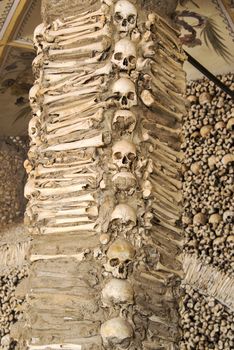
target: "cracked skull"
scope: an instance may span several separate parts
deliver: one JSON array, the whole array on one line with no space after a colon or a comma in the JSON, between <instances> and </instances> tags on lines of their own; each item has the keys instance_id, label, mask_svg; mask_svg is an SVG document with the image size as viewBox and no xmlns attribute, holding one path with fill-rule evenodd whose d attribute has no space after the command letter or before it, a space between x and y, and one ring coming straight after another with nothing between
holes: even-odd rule
<instances>
[{"instance_id":1,"label":"cracked skull","mask_svg":"<svg viewBox=\"0 0 234 350\"><path fill-rule=\"evenodd\" d=\"M127 35L128 33L130 34L132 30L136 27L137 15L137 11L134 5L130 2L126 0L121 0L116 3L114 10L114 23L116 26L117 30L120 34L122 36Z\"/></svg>"},{"instance_id":2,"label":"cracked skull","mask_svg":"<svg viewBox=\"0 0 234 350\"><path fill-rule=\"evenodd\" d=\"M136 179L134 175L130 172L126 171L122 172L119 172L114 175L112 179L114 186L115 189L122 191L134 191L136 187Z\"/></svg>"},{"instance_id":3,"label":"cracked skull","mask_svg":"<svg viewBox=\"0 0 234 350\"><path fill-rule=\"evenodd\" d=\"M112 121L113 129L118 131L127 133L131 133L134 131L136 124L136 117L133 112L132 112L128 110L117 110L114 115L113 122Z\"/></svg>"},{"instance_id":4,"label":"cracked skull","mask_svg":"<svg viewBox=\"0 0 234 350\"><path fill-rule=\"evenodd\" d=\"M120 140L113 145L112 150L112 155L113 163L119 168L117 169L125 168L129 168L133 165L132 164L136 157L136 147L133 143L126 140Z\"/></svg>"},{"instance_id":5,"label":"cracked skull","mask_svg":"<svg viewBox=\"0 0 234 350\"><path fill-rule=\"evenodd\" d=\"M128 305L133 304L134 297L134 293L133 289L131 285L128 281L119 279L113 278L106 284L102 291L102 302L104 306L113 307L111 306L120 305Z\"/></svg>"},{"instance_id":6,"label":"cracked skull","mask_svg":"<svg viewBox=\"0 0 234 350\"><path fill-rule=\"evenodd\" d=\"M128 71L129 72L134 69L135 69L136 65L136 55L137 57L135 44L130 40L126 38L124 38L117 42L115 45L114 53L111 60L113 64L117 66L120 70Z\"/></svg>"},{"instance_id":7,"label":"cracked skull","mask_svg":"<svg viewBox=\"0 0 234 350\"><path fill-rule=\"evenodd\" d=\"M124 226L130 230L134 227L136 226L137 218L135 209L130 206L127 204L118 204L112 213L111 218L111 223L118 227Z\"/></svg>"},{"instance_id":8,"label":"cracked skull","mask_svg":"<svg viewBox=\"0 0 234 350\"><path fill-rule=\"evenodd\" d=\"M120 108L125 109L129 109L134 106L137 105L137 97L134 83L128 78L120 78L113 84L112 91L114 95L114 97L118 102Z\"/></svg>"},{"instance_id":9,"label":"cracked skull","mask_svg":"<svg viewBox=\"0 0 234 350\"><path fill-rule=\"evenodd\" d=\"M107 255L108 261L104 266L106 270L106 271L111 272L114 277L122 279L126 279L128 274L128 269L131 264L133 259L135 255L135 250L131 243L129 242L125 239L118 239L112 243L107 252Z\"/></svg>"}]
</instances>

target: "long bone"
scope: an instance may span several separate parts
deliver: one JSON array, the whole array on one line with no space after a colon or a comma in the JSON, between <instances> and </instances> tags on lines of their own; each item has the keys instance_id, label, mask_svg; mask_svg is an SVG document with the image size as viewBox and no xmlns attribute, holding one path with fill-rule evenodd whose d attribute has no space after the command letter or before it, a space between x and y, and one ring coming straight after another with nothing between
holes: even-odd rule
<instances>
[{"instance_id":1,"label":"long bone","mask_svg":"<svg viewBox=\"0 0 234 350\"><path fill-rule=\"evenodd\" d=\"M168 158L169 158L174 161L181 160L183 159L183 153L179 151L174 150L170 147L164 143L156 139L151 140L154 144L156 147L158 151L159 149L161 153L165 153L163 154Z\"/></svg>"},{"instance_id":2,"label":"long bone","mask_svg":"<svg viewBox=\"0 0 234 350\"><path fill-rule=\"evenodd\" d=\"M160 80L160 78L155 76L156 74L156 72L152 72L150 75L151 81L152 81L154 86L153 89L157 91L157 94L159 94L158 91L160 92L165 100L169 102L165 104L167 104L170 103L176 106L177 110L182 113L186 114L186 110L184 104L185 104L185 100L182 95L178 93L173 91L170 87L170 86L165 85L165 83ZM165 94L165 90L167 90L167 94ZM169 90L168 88L169 86Z\"/></svg>"},{"instance_id":3,"label":"long bone","mask_svg":"<svg viewBox=\"0 0 234 350\"><path fill-rule=\"evenodd\" d=\"M35 170L34 176L36 177L34 178L58 172L64 173L63 175L64 176L66 176L65 172L68 172L68 174L80 173L81 172L80 176L86 176L87 173L84 174L82 173L84 169L84 165L74 165L68 164L68 166L54 167L53 166L49 167L43 167L42 163L41 165L40 163ZM85 167L87 171L90 171L89 175L90 174L95 173L95 171L91 172L91 168L89 168Z\"/></svg>"},{"instance_id":4,"label":"long bone","mask_svg":"<svg viewBox=\"0 0 234 350\"><path fill-rule=\"evenodd\" d=\"M169 190L164 186L159 183L156 183L157 180L156 180L153 182L157 184L156 185L154 189L155 193L158 193L167 198L167 200L173 203L180 203L182 199L182 196L178 190L174 192L171 190Z\"/></svg>"},{"instance_id":5,"label":"long bone","mask_svg":"<svg viewBox=\"0 0 234 350\"><path fill-rule=\"evenodd\" d=\"M157 184L161 185L167 188L170 192L174 193L178 192L178 190L175 186L174 184L169 183L167 179L161 177L163 176L160 173L159 175L154 171L151 175L151 181L152 185L157 186Z\"/></svg>"},{"instance_id":6,"label":"long bone","mask_svg":"<svg viewBox=\"0 0 234 350\"><path fill-rule=\"evenodd\" d=\"M53 200L44 200L38 201L38 199L33 199L31 206L38 205L42 204L44 209L44 207L50 207L50 208L54 207L55 209L58 208L59 204L61 206L68 205L72 205L73 202L75 207L79 203L90 203L95 202L95 200L94 196L90 193L88 193L88 194L76 196L72 196L63 198L60 198L58 203Z\"/></svg>"},{"instance_id":7,"label":"long bone","mask_svg":"<svg viewBox=\"0 0 234 350\"><path fill-rule=\"evenodd\" d=\"M74 61L68 60L67 62L63 60L61 63L58 60L54 61L50 61L47 63L44 62L44 78L49 81L48 79L50 78L52 82L55 81L59 81L61 78L61 74L65 74L68 76L72 73L79 73L84 71L85 66L85 70L92 69L88 66L97 64L100 60L103 54L103 53L98 54L100 55L95 55L94 57L90 58L86 58L82 57L79 61L78 57L76 61Z\"/></svg>"},{"instance_id":8,"label":"long bone","mask_svg":"<svg viewBox=\"0 0 234 350\"><path fill-rule=\"evenodd\" d=\"M163 105L158 101L155 98L149 90L143 90L141 94L141 98L144 104L148 107L151 107L161 111L159 112L164 112L166 116L174 119L180 122L182 120L183 114L178 112L175 112L170 109L169 109Z\"/></svg>"},{"instance_id":9,"label":"long bone","mask_svg":"<svg viewBox=\"0 0 234 350\"><path fill-rule=\"evenodd\" d=\"M100 82L101 84L101 79L97 80L99 81L95 81L95 85L91 87L80 89L79 90L75 89L74 91L68 93L57 95L45 95L44 100L44 104L47 105L56 102L60 101L59 102L61 105L63 102L67 102L75 100L79 97L83 95L88 95L97 93L101 91Z\"/></svg>"},{"instance_id":10,"label":"long bone","mask_svg":"<svg viewBox=\"0 0 234 350\"><path fill-rule=\"evenodd\" d=\"M101 37L107 37L111 38L111 29L108 23L102 29L89 33L83 32L71 36L64 40L58 38L58 43L57 41L58 46L65 47L74 44L78 42L80 43L82 41L87 41L90 39L100 40L98 39Z\"/></svg>"},{"instance_id":11,"label":"long bone","mask_svg":"<svg viewBox=\"0 0 234 350\"><path fill-rule=\"evenodd\" d=\"M85 117L80 120L80 116L75 117L62 122L59 122L51 124L50 123L46 124L46 129L48 133L54 132L53 133L53 135L47 135L47 138L50 138L55 136L55 135L59 136L72 131L75 130L85 130L91 128L95 122L93 121L98 122L102 121L103 117L103 110L101 107L97 112L91 115L92 116Z\"/></svg>"},{"instance_id":12,"label":"long bone","mask_svg":"<svg viewBox=\"0 0 234 350\"><path fill-rule=\"evenodd\" d=\"M84 84L87 86L92 86L92 84L96 85L95 81L90 83L87 82L91 79L94 79L95 77L105 75L109 75L111 71L111 65L112 64L108 63L106 65L98 69L94 70L90 70L90 72L84 72L83 74L79 74L73 75L71 78L68 74L68 79L63 79L63 81L56 84L56 83L47 88L42 89L42 94L55 90L63 89L67 87L71 90L71 87L75 87L82 86L80 85Z\"/></svg>"},{"instance_id":13,"label":"long bone","mask_svg":"<svg viewBox=\"0 0 234 350\"><path fill-rule=\"evenodd\" d=\"M154 192L155 200L161 203L163 207L167 207L169 209L167 210L173 211L178 213L181 211L176 203L169 200L168 200L167 196L160 194L162 193ZM154 207L154 203L153 202L152 207Z\"/></svg>"},{"instance_id":14,"label":"long bone","mask_svg":"<svg viewBox=\"0 0 234 350\"><path fill-rule=\"evenodd\" d=\"M102 6L97 10L93 12L89 11L84 12L81 14L76 16L68 17L62 22L60 19L56 19L53 23L54 29L57 30L60 28L71 26L71 27L75 25L76 24L81 25L90 21L96 23L98 18L96 17L105 15L108 13L108 9L106 6Z\"/></svg>"},{"instance_id":15,"label":"long bone","mask_svg":"<svg viewBox=\"0 0 234 350\"><path fill-rule=\"evenodd\" d=\"M161 166L156 163L154 163L154 173L161 177L165 180L172 184L174 186L179 190L181 189L182 185L181 181L178 180L173 177L168 176L163 170L162 168L161 170Z\"/></svg>"},{"instance_id":16,"label":"long bone","mask_svg":"<svg viewBox=\"0 0 234 350\"><path fill-rule=\"evenodd\" d=\"M100 147L104 145L103 139L103 135L101 132L100 134L96 136L89 139L86 139L73 142L49 146L49 147L43 150L44 151L58 151L73 150L82 148L93 147Z\"/></svg>"},{"instance_id":17,"label":"long bone","mask_svg":"<svg viewBox=\"0 0 234 350\"><path fill-rule=\"evenodd\" d=\"M61 344L56 344L38 345L32 345L28 344L28 350L49 350L47 349L54 350L82 350L82 346L80 345L72 344L66 343L68 344L63 344L59 343Z\"/></svg>"},{"instance_id":18,"label":"long bone","mask_svg":"<svg viewBox=\"0 0 234 350\"><path fill-rule=\"evenodd\" d=\"M42 234L48 234L65 233L72 232L89 231L87 232L93 231L95 235L95 223L90 223L88 224L80 225L76 226L56 227L43 227L40 229Z\"/></svg>"},{"instance_id":19,"label":"long bone","mask_svg":"<svg viewBox=\"0 0 234 350\"><path fill-rule=\"evenodd\" d=\"M168 245L170 246L172 244L179 247L179 248L183 248L184 244L184 243L183 239L172 239L171 237L167 237L165 234L165 232L159 231L158 230L156 231L154 226L154 229L152 231L153 237L154 235L156 239L162 240L164 245L166 246Z\"/></svg>"},{"instance_id":20,"label":"long bone","mask_svg":"<svg viewBox=\"0 0 234 350\"><path fill-rule=\"evenodd\" d=\"M173 270L168 268L164 266L159 262L156 265L156 270L163 271L165 272L174 274L178 276L182 279L184 274L183 275L183 271Z\"/></svg>"},{"instance_id":21,"label":"long bone","mask_svg":"<svg viewBox=\"0 0 234 350\"><path fill-rule=\"evenodd\" d=\"M177 212L176 214L174 210L170 211L168 206L163 207L162 203L158 204L156 202L152 205L155 210L155 211L159 217L161 217L165 220L173 224L179 219L179 216Z\"/></svg>"},{"instance_id":22,"label":"long bone","mask_svg":"<svg viewBox=\"0 0 234 350\"><path fill-rule=\"evenodd\" d=\"M37 220L41 220L49 218L54 218L63 216L67 217L69 215L83 216L88 214L88 215L93 217L98 215L98 208L95 206L91 207L82 207L77 209L57 210L56 209L48 211L49 210L40 210L38 207L35 211L35 214L37 214Z\"/></svg>"},{"instance_id":23,"label":"long bone","mask_svg":"<svg viewBox=\"0 0 234 350\"><path fill-rule=\"evenodd\" d=\"M163 67L162 67L155 62L154 62L152 63L151 64L151 71L154 76L157 75L157 77L165 86L165 87L170 89L175 93L181 94L181 96L184 92L184 86L185 88L184 80L183 76L179 77L175 76L174 73L172 73L167 70Z\"/></svg>"},{"instance_id":24,"label":"long bone","mask_svg":"<svg viewBox=\"0 0 234 350\"><path fill-rule=\"evenodd\" d=\"M79 216L81 217L75 217L57 218L55 217L51 218L47 218L47 223L48 227L53 227L51 226L57 225L66 224L73 224L86 223L90 223L95 221L93 220L86 216L86 217Z\"/></svg>"},{"instance_id":25,"label":"long bone","mask_svg":"<svg viewBox=\"0 0 234 350\"><path fill-rule=\"evenodd\" d=\"M30 189L28 189L27 185L29 182L29 180L25 187L25 197L28 198L34 193L38 193L39 195L40 196L45 197L49 196L60 195L68 193L78 192L84 190L87 184L87 183L73 185L60 187L54 188L50 188L44 187L46 188L36 187L35 186Z\"/></svg>"},{"instance_id":26,"label":"long bone","mask_svg":"<svg viewBox=\"0 0 234 350\"><path fill-rule=\"evenodd\" d=\"M48 115L52 118L53 122L55 122L69 119L78 115L80 116L80 120L82 120L82 116L84 119L87 115L86 112L89 115L100 108L104 107L104 108L108 105L104 102L98 102L96 98L92 97L88 99L79 99L78 104L77 101L72 101L74 102L64 106L54 108L55 107L50 107L48 111Z\"/></svg>"},{"instance_id":27,"label":"long bone","mask_svg":"<svg viewBox=\"0 0 234 350\"><path fill-rule=\"evenodd\" d=\"M58 39L61 37L68 37L72 34L76 34L75 35L81 32L96 32L94 31L98 28L103 28L104 24L104 21L99 21L97 22L89 23L82 25L75 25L68 27L63 28L56 30L49 30L47 31L47 35L51 38Z\"/></svg>"},{"instance_id":28,"label":"long bone","mask_svg":"<svg viewBox=\"0 0 234 350\"><path fill-rule=\"evenodd\" d=\"M52 255L39 255L35 254L30 255L30 259L29 257L30 262L33 262L41 260L64 259L75 259L78 261L82 261L84 257L84 253L82 251L82 253L67 255L62 254ZM63 349L61 346L57 348L59 349ZM38 350L38 347L35 349Z\"/></svg>"},{"instance_id":29,"label":"long bone","mask_svg":"<svg viewBox=\"0 0 234 350\"><path fill-rule=\"evenodd\" d=\"M160 165L164 168L171 173L172 173L175 175L177 175L180 170L181 166L179 163L173 162L169 160L167 163L167 159L165 155L157 151L159 150L155 150L154 154L151 154L151 158L155 161L153 162L156 163Z\"/></svg>"},{"instance_id":30,"label":"long bone","mask_svg":"<svg viewBox=\"0 0 234 350\"><path fill-rule=\"evenodd\" d=\"M110 41L111 40L106 37L99 42L97 42L86 45L77 47L79 48L59 49L53 49L49 50L48 54L51 58L56 56L58 57L63 56L72 57L73 55L79 57L84 54L89 54L92 52L105 52L110 46Z\"/></svg>"}]
</instances>

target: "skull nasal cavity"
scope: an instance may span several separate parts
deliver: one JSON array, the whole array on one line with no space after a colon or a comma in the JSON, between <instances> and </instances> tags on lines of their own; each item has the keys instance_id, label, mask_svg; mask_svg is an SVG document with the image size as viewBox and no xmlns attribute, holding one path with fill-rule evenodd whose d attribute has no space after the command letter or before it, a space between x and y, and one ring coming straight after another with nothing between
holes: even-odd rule
<instances>
[{"instance_id":1,"label":"skull nasal cavity","mask_svg":"<svg viewBox=\"0 0 234 350\"><path fill-rule=\"evenodd\" d=\"M128 66L128 62L127 58L124 58L123 63L123 65Z\"/></svg>"},{"instance_id":2,"label":"skull nasal cavity","mask_svg":"<svg viewBox=\"0 0 234 350\"><path fill-rule=\"evenodd\" d=\"M128 24L127 19L124 19L122 23L122 24L124 27L127 26L127 22Z\"/></svg>"},{"instance_id":3,"label":"skull nasal cavity","mask_svg":"<svg viewBox=\"0 0 234 350\"><path fill-rule=\"evenodd\" d=\"M126 96L123 96L122 100L122 104L125 105L127 105L128 101Z\"/></svg>"}]
</instances>

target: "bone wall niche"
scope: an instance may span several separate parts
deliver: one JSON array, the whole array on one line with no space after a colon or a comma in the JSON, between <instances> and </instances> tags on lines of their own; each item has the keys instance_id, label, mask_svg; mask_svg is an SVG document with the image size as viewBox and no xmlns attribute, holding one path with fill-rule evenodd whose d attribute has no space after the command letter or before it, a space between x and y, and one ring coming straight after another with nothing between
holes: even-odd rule
<instances>
[{"instance_id":1,"label":"bone wall niche","mask_svg":"<svg viewBox=\"0 0 234 350\"><path fill-rule=\"evenodd\" d=\"M0 159L1 163L0 172L0 229L3 229L7 224L11 224L16 221L23 217L23 214L25 205L24 201L23 190L25 182L25 171L23 166L24 160L26 157L27 142L23 138L17 137L10 137L6 138L0 138Z\"/></svg>"},{"instance_id":2,"label":"bone wall niche","mask_svg":"<svg viewBox=\"0 0 234 350\"><path fill-rule=\"evenodd\" d=\"M144 11L135 1L104 1L95 9L77 10L73 16L64 16L38 26L34 36L37 53L33 66L36 80L29 97L33 115L29 125L29 133L31 141L26 168L28 179L25 189L25 196L29 201L26 211L26 217L33 240L29 259L31 263L29 281L28 307L25 333L20 341L31 350L87 349L177 349L180 336L178 305L182 267L181 263L182 235L180 220L181 195L180 166L181 159L180 144L181 121L186 111L183 96L185 88L185 75L181 67L185 57L180 47L176 30L157 14Z\"/></svg>"}]
</instances>

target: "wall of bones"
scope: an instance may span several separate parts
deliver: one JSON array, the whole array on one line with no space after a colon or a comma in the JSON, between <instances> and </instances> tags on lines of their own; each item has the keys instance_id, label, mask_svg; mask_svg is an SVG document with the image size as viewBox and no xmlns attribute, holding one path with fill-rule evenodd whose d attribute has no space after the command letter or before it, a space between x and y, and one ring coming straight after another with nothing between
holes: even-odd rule
<instances>
[{"instance_id":1,"label":"wall of bones","mask_svg":"<svg viewBox=\"0 0 234 350\"><path fill-rule=\"evenodd\" d=\"M0 350L11 350L16 349L17 344L10 333L13 329L13 325L21 319L23 311L23 307L25 299L25 292L19 294L19 287L27 274L25 258L29 247L29 239L22 224L23 215L25 208L25 202L23 194L24 183L26 179L25 172L23 165L28 147L26 139L19 137L9 137L0 139L0 159L1 163L0 170L0 266Z\"/></svg>"},{"instance_id":2,"label":"wall of bones","mask_svg":"<svg viewBox=\"0 0 234 350\"><path fill-rule=\"evenodd\" d=\"M139 349L179 349L184 350L229 349L233 347L233 271L232 261L233 235L231 230L233 219L232 187L233 169L233 148L231 140L233 131L233 107L230 98L206 80L187 83L187 103L183 97L185 90L185 75L181 67L185 59L178 40L178 33L169 22L151 11L152 5L144 7L143 2L122 0L116 1L95 2L71 1L72 10L62 6L68 1L61 1L51 15L51 4L44 0L44 23L37 27L34 36L37 55L33 63L35 83L30 92L30 100L33 116L29 124L30 147L27 162L2 147L3 160L10 164L11 176L3 172L4 181L21 181L15 174L24 162L28 178L24 193L28 201L25 217L31 238L21 229L10 229L1 236L0 253L4 265L0 275L0 349L58 350ZM17 190L7 191L10 185L2 190L9 204L1 216L3 224L10 223L22 212ZM233 74L221 78L233 89ZM30 263L28 287L24 278L29 274L25 264L26 255ZM21 140L15 139L7 147L19 146ZM190 103L189 113L184 107ZM27 306L23 303L27 292Z\"/></svg>"},{"instance_id":3,"label":"wall of bones","mask_svg":"<svg viewBox=\"0 0 234 350\"><path fill-rule=\"evenodd\" d=\"M184 288L184 295L181 305L181 316L182 338L180 345L181 350L194 349L234 349L233 334L234 304L233 261L233 217L234 213L233 200L233 172L234 150L233 145L234 113L233 102L230 97L206 79L199 81L187 82L187 97L191 104L189 111L184 120L183 127L184 140L182 147L184 152L183 171L183 188L184 202L182 219L185 233L184 262L185 277L183 282ZM234 86L234 78L233 74L217 77L233 90Z\"/></svg>"},{"instance_id":4,"label":"wall of bones","mask_svg":"<svg viewBox=\"0 0 234 350\"><path fill-rule=\"evenodd\" d=\"M25 195L29 201L26 211L26 217L33 240L30 257L31 261L27 319L29 330L25 335L30 349L58 349L62 347L72 349L148 349L176 347L180 336L179 329L178 297L182 268L180 257L182 245L182 234L179 220L181 211L180 152L180 140L181 122L186 110L184 106L185 76L182 67L185 57L181 49L176 30L161 17L143 8L141 2L117 1L93 2L89 8L81 1L76 1L77 10L68 16L61 10L64 2L60 2L59 12L38 27L35 32L35 43L38 54L33 64L36 81L30 92L30 103L34 114L29 126L31 142L26 169L29 176L25 189ZM48 14L50 3L44 1L44 13Z\"/></svg>"}]
</instances>

